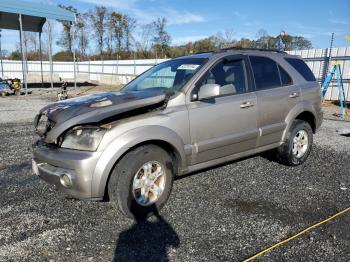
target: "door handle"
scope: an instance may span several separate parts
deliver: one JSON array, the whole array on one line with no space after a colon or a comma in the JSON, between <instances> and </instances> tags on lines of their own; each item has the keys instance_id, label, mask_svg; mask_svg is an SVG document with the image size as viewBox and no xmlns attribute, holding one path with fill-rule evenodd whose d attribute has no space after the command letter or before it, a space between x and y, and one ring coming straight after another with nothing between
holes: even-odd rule
<instances>
[{"instance_id":1,"label":"door handle","mask_svg":"<svg viewBox=\"0 0 350 262\"><path fill-rule=\"evenodd\" d=\"M252 102L248 101L246 102L242 102L244 103L240 104L240 108L248 108L254 106L254 104Z\"/></svg>"},{"instance_id":2,"label":"door handle","mask_svg":"<svg viewBox=\"0 0 350 262\"><path fill-rule=\"evenodd\" d=\"M294 98L299 97L299 93L295 92L293 94L292 92L289 96L290 98Z\"/></svg>"}]
</instances>

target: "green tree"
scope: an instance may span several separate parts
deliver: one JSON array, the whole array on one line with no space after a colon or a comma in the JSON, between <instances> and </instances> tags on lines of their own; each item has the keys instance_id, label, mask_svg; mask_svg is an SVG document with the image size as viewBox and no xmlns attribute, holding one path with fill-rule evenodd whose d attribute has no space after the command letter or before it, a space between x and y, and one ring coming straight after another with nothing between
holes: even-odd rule
<instances>
[{"instance_id":1,"label":"green tree","mask_svg":"<svg viewBox=\"0 0 350 262\"><path fill-rule=\"evenodd\" d=\"M13 60L21 60L22 56L21 58L21 53L17 50L12 52L11 52L8 57L8 59Z\"/></svg>"},{"instance_id":2,"label":"green tree","mask_svg":"<svg viewBox=\"0 0 350 262\"><path fill-rule=\"evenodd\" d=\"M293 40L291 44L291 50L295 50L310 49L312 48L312 42L307 39L303 37L299 36L294 36Z\"/></svg>"},{"instance_id":3,"label":"green tree","mask_svg":"<svg viewBox=\"0 0 350 262\"><path fill-rule=\"evenodd\" d=\"M114 37L116 40L116 51L119 56L122 49L122 44L124 33L124 26L123 15L120 13L116 12L112 12L111 16L110 17L110 21L111 25L114 30Z\"/></svg>"},{"instance_id":4,"label":"green tree","mask_svg":"<svg viewBox=\"0 0 350 262\"><path fill-rule=\"evenodd\" d=\"M71 61L72 59L71 53L68 51L60 51L53 55L53 59L56 61Z\"/></svg>"},{"instance_id":5,"label":"green tree","mask_svg":"<svg viewBox=\"0 0 350 262\"><path fill-rule=\"evenodd\" d=\"M193 47L193 49L194 53L201 52L209 52L214 51L219 48L216 44L216 39L214 36L210 36L212 37L205 38L194 42Z\"/></svg>"}]
</instances>

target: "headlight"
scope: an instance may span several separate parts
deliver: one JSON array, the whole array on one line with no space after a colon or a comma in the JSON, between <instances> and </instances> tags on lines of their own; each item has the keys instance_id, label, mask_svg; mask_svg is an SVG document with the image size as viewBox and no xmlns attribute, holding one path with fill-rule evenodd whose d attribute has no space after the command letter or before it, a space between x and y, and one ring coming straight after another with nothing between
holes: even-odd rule
<instances>
[{"instance_id":1,"label":"headlight","mask_svg":"<svg viewBox=\"0 0 350 262\"><path fill-rule=\"evenodd\" d=\"M100 143L106 131L107 130L99 127L87 126L79 126L73 128L64 134L62 144L61 142L61 147L64 148L89 151L96 151L96 150Z\"/></svg>"}]
</instances>

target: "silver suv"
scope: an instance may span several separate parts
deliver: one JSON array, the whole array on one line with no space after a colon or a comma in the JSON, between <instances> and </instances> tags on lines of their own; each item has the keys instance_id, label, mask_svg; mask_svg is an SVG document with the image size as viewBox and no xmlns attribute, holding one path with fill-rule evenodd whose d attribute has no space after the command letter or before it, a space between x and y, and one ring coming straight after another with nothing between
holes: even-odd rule
<instances>
[{"instance_id":1,"label":"silver suv","mask_svg":"<svg viewBox=\"0 0 350 262\"><path fill-rule=\"evenodd\" d=\"M128 84L119 92L103 93L76 98L51 104L42 109L35 119L36 132L42 137L34 144L33 170L39 177L63 191L77 198L100 200L107 198L118 206L122 213L131 218L142 219L161 209L166 202L171 191L174 177L268 150L281 163L292 166L300 165L306 160L312 147L313 135L320 126L322 121L320 87L311 71L300 57L289 55L283 52L255 50L226 50L217 52L197 54L181 57L158 64L144 73Z\"/></svg>"}]
</instances>

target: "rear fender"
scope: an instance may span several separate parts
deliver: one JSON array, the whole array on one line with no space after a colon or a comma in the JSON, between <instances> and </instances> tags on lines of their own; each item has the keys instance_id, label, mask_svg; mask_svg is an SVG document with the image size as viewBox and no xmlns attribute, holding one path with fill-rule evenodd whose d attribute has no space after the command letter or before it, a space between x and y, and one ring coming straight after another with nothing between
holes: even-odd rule
<instances>
[{"instance_id":1,"label":"rear fender","mask_svg":"<svg viewBox=\"0 0 350 262\"><path fill-rule=\"evenodd\" d=\"M293 109L289 112L285 120L285 121L287 125L283 133L282 138L282 142L286 141L287 136L288 132L289 131L294 120L296 119L298 115L304 112L308 112L312 113L316 121L316 111L313 105L310 101L300 101L299 103L295 105Z\"/></svg>"}]
</instances>

